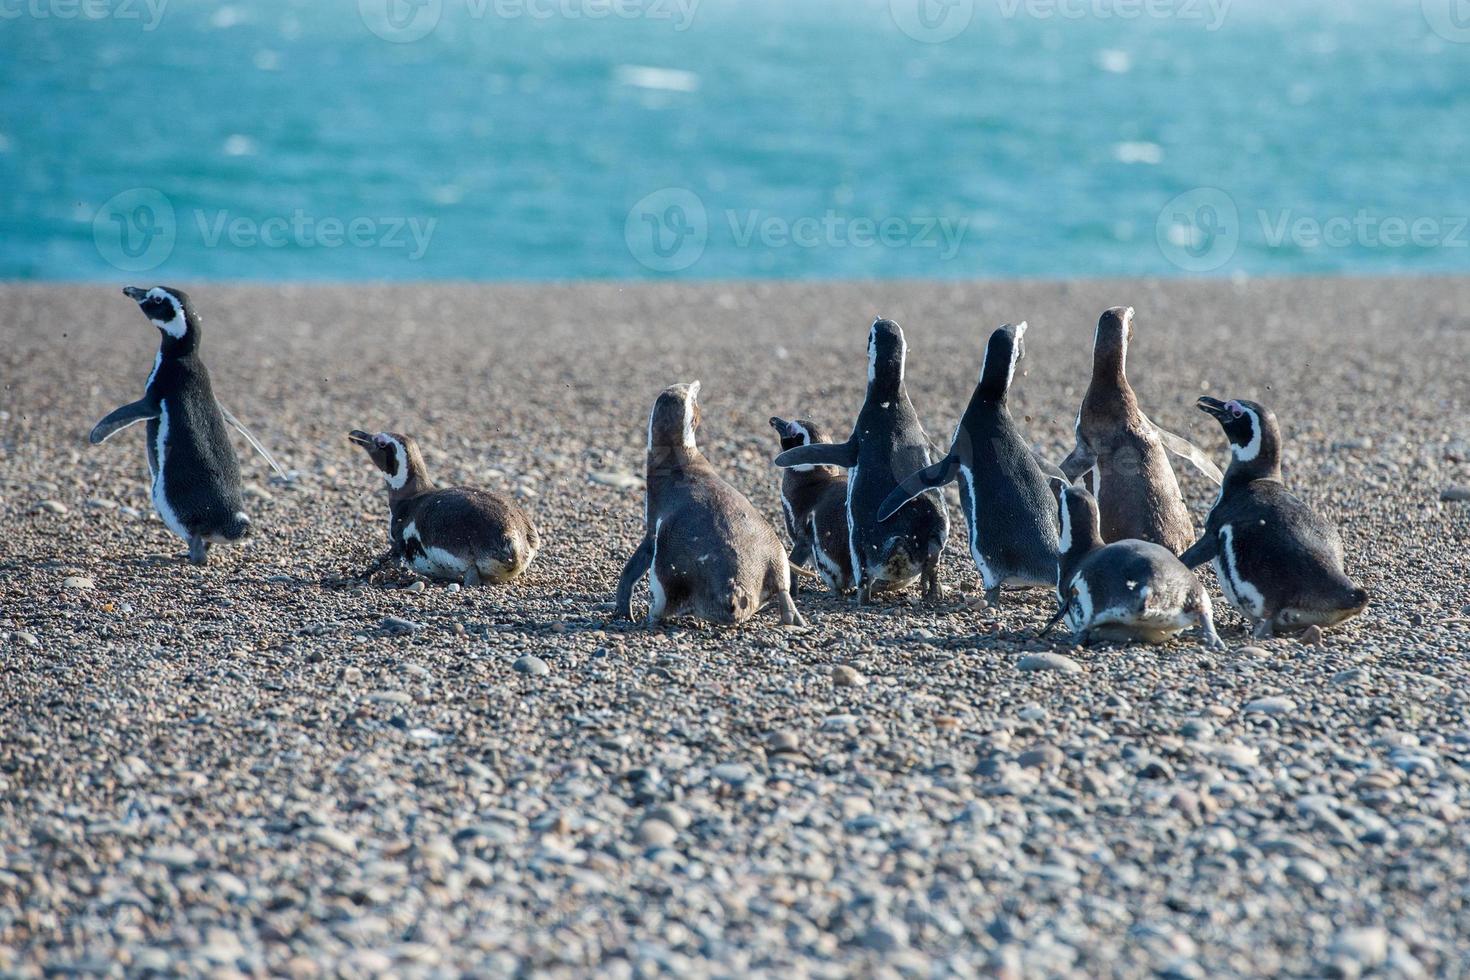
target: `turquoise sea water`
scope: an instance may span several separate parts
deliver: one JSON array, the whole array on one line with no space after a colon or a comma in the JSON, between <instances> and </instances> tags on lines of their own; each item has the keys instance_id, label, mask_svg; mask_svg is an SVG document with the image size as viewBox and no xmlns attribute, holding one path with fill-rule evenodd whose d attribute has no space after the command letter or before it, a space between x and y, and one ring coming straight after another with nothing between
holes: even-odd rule
<instances>
[{"instance_id":1,"label":"turquoise sea water","mask_svg":"<svg viewBox=\"0 0 1470 980\"><path fill-rule=\"evenodd\" d=\"M0 0L0 278L85 280L308 279L857 278L1470 272L1470 2L1456 0L607 0Z\"/></svg>"}]
</instances>

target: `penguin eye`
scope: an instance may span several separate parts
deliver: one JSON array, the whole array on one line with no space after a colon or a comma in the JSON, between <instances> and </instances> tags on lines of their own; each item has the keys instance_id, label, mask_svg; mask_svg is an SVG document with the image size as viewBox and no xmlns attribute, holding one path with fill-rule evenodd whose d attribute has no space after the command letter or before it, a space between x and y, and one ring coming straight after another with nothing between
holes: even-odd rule
<instances>
[{"instance_id":1,"label":"penguin eye","mask_svg":"<svg viewBox=\"0 0 1470 980\"><path fill-rule=\"evenodd\" d=\"M1239 402L1233 400L1227 403L1226 407L1231 413L1234 418L1241 418L1244 414L1244 409Z\"/></svg>"}]
</instances>

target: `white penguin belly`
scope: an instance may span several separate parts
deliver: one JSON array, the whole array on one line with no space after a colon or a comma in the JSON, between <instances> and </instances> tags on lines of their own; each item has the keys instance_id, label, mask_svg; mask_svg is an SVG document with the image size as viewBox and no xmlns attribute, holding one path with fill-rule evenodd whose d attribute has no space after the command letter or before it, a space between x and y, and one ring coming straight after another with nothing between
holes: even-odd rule
<instances>
[{"instance_id":1,"label":"white penguin belly","mask_svg":"<svg viewBox=\"0 0 1470 980\"><path fill-rule=\"evenodd\" d=\"M1000 587L1004 580L988 565L981 551L978 528L978 506L976 502L973 473L970 467L962 465L960 470L961 476L966 482L971 512L966 514L972 559L982 580L983 589L988 590Z\"/></svg>"},{"instance_id":2,"label":"white penguin belly","mask_svg":"<svg viewBox=\"0 0 1470 980\"><path fill-rule=\"evenodd\" d=\"M178 536L186 540L191 536L169 501L166 490L167 458L167 446L170 426L168 405L165 399L161 404L157 435L154 448L156 459L156 464L151 491L152 501L165 526Z\"/></svg>"},{"instance_id":3,"label":"white penguin belly","mask_svg":"<svg viewBox=\"0 0 1470 980\"><path fill-rule=\"evenodd\" d=\"M658 576L657 561L658 539L662 521L655 523L653 552L650 562L650 568L648 579L650 594L650 619L657 619L661 617L667 607L667 593Z\"/></svg>"},{"instance_id":4,"label":"white penguin belly","mask_svg":"<svg viewBox=\"0 0 1470 980\"><path fill-rule=\"evenodd\" d=\"M813 553L816 559L820 576L829 589L835 592L840 592L844 586L843 579L843 574L839 563L829 556L823 549L817 527L815 513L810 517L810 529L812 537Z\"/></svg>"},{"instance_id":5,"label":"white penguin belly","mask_svg":"<svg viewBox=\"0 0 1470 980\"><path fill-rule=\"evenodd\" d=\"M470 564L467 560L437 546L426 546L422 541L415 523L411 522L403 528L403 536L405 543L412 541L418 545L417 551L409 563L414 570L429 577L457 579L462 578L469 570Z\"/></svg>"},{"instance_id":6,"label":"white penguin belly","mask_svg":"<svg viewBox=\"0 0 1470 980\"><path fill-rule=\"evenodd\" d=\"M1260 590L1240 576L1234 546L1232 525L1223 525L1219 532L1219 551L1214 563L1217 575L1228 598L1239 610L1258 620L1264 618L1265 599Z\"/></svg>"}]
</instances>

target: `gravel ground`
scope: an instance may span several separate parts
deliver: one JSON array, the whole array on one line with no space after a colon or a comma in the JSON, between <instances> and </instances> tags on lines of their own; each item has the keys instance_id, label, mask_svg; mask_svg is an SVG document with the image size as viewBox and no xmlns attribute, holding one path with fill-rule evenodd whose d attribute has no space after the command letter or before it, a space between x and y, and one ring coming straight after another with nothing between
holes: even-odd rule
<instances>
[{"instance_id":1,"label":"gravel ground","mask_svg":"<svg viewBox=\"0 0 1470 980\"><path fill-rule=\"evenodd\" d=\"M276 480L257 458L245 464L256 538L193 569L149 508L141 428L91 448L84 435L100 416L141 393L157 335L117 288L0 286L0 518L0 974L441 975L514 972L835 975L859 973L1210 977L1237 974L1452 976L1470 973L1470 593L1465 572L1470 523L1470 487L1470 279L1453 280L504 287L194 287L217 394L273 448L293 478ZM1097 313L1122 302L1139 308L1129 373L1149 414L1224 459L1223 435L1191 402L1200 392L1262 400L1283 420L1289 483L1342 526L1351 572L1373 595L1367 613L1314 646L1290 639L1252 643L1216 594L1227 654L1196 644L1079 650L1033 638L1053 603L1038 593L990 611L967 608L976 577L957 533L943 569L956 601L934 610L900 597L863 612L810 588L796 597L811 628L785 631L771 612L739 630L610 622L617 573L641 534L641 455L648 407L664 384L702 378L702 446L717 468L779 524L770 414L805 414L844 432L861 401L868 323L880 311L907 328L911 394L932 435L947 436L968 397L988 331L1007 318L1032 323L1013 407L1033 439L1060 460L1083 391ZM395 574L359 579L386 543L382 482L345 434L354 427L415 433L441 481L474 482L521 496L545 542L526 580L504 589L425 588ZM1200 520L1214 493L1196 474L1180 473Z\"/></svg>"}]
</instances>

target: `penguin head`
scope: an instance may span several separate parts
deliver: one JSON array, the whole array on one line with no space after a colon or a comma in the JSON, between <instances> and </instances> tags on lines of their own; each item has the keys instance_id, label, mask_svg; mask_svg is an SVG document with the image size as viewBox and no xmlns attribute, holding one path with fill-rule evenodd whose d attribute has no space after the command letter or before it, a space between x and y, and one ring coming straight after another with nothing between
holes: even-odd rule
<instances>
[{"instance_id":1,"label":"penguin head","mask_svg":"<svg viewBox=\"0 0 1470 980\"><path fill-rule=\"evenodd\" d=\"M1245 400L1222 401L1203 395L1197 402L1198 408L1217 419L1229 440L1232 453L1232 466L1238 464L1269 472L1279 467L1280 428L1273 412L1256 402Z\"/></svg>"},{"instance_id":2,"label":"penguin head","mask_svg":"<svg viewBox=\"0 0 1470 980\"><path fill-rule=\"evenodd\" d=\"M1107 309L1102 313L1097 326L1094 342L1094 355L1126 355L1127 348L1133 337L1134 308L1120 306Z\"/></svg>"},{"instance_id":3,"label":"penguin head","mask_svg":"<svg viewBox=\"0 0 1470 980\"><path fill-rule=\"evenodd\" d=\"M1102 543L1098 505L1093 495L1082 486L1064 485L1060 489L1059 506L1060 528L1059 553L1063 555L1087 553Z\"/></svg>"},{"instance_id":4,"label":"penguin head","mask_svg":"<svg viewBox=\"0 0 1470 980\"><path fill-rule=\"evenodd\" d=\"M689 383L673 385L663 390L658 397L650 415L648 441L649 448L664 447L697 448L695 435L701 420L698 399L701 383L697 380Z\"/></svg>"},{"instance_id":5,"label":"penguin head","mask_svg":"<svg viewBox=\"0 0 1470 980\"><path fill-rule=\"evenodd\" d=\"M805 445L828 442L826 436L815 423L807 419L785 420L779 417L771 417L770 424L777 434L783 451Z\"/></svg>"},{"instance_id":6,"label":"penguin head","mask_svg":"<svg viewBox=\"0 0 1470 980\"><path fill-rule=\"evenodd\" d=\"M895 389L902 383L906 358L906 343L902 329L895 321L878 317L871 326L868 341L868 384Z\"/></svg>"},{"instance_id":7,"label":"penguin head","mask_svg":"<svg viewBox=\"0 0 1470 980\"><path fill-rule=\"evenodd\" d=\"M160 331L166 347L197 343L199 332L199 322L186 293L173 287L157 286L147 289L128 285L122 292L137 303L144 314Z\"/></svg>"},{"instance_id":8,"label":"penguin head","mask_svg":"<svg viewBox=\"0 0 1470 980\"><path fill-rule=\"evenodd\" d=\"M349 435L350 440L364 449L372 461L383 473L391 491L401 491L408 487L411 481L422 480L425 468L420 450L414 438L399 433L385 432L370 434L362 430L353 430Z\"/></svg>"},{"instance_id":9,"label":"penguin head","mask_svg":"<svg viewBox=\"0 0 1470 980\"><path fill-rule=\"evenodd\" d=\"M986 399L1001 399L1006 396L1013 379L1017 364L1024 355L1024 336L1028 328L1027 322L1023 321L1015 325L1004 324L993 332L987 342L976 394Z\"/></svg>"}]
</instances>

